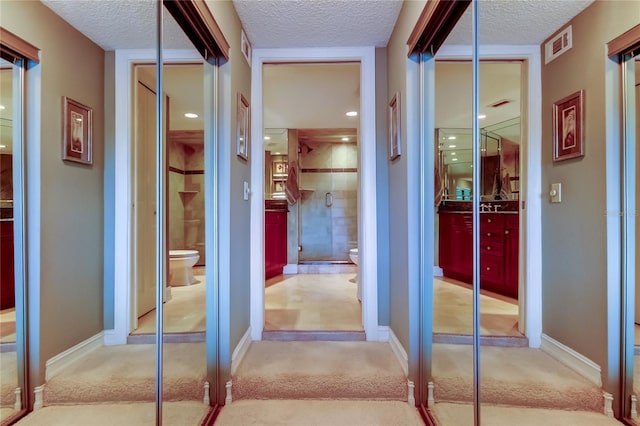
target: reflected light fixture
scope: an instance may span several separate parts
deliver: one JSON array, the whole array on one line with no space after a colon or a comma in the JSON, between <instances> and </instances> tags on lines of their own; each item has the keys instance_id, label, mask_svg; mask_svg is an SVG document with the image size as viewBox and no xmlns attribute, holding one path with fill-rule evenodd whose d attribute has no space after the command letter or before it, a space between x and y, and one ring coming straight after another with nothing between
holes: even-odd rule
<instances>
[{"instance_id":1,"label":"reflected light fixture","mask_svg":"<svg viewBox=\"0 0 640 426\"><path fill-rule=\"evenodd\" d=\"M448 140L455 140L456 138L456 136L450 136L449 135Z\"/></svg>"},{"instance_id":2,"label":"reflected light fixture","mask_svg":"<svg viewBox=\"0 0 640 426\"><path fill-rule=\"evenodd\" d=\"M198 114L192 113L186 113L183 115L187 118L198 118Z\"/></svg>"},{"instance_id":3,"label":"reflected light fixture","mask_svg":"<svg viewBox=\"0 0 640 426\"><path fill-rule=\"evenodd\" d=\"M6 148L6 145L0 145L0 149L2 149Z\"/></svg>"},{"instance_id":4,"label":"reflected light fixture","mask_svg":"<svg viewBox=\"0 0 640 426\"><path fill-rule=\"evenodd\" d=\"M347 114L345 115L352 117L359 115L357 111L350 111L345 113Z\"/></svg>"},{"instance_id":5,"label":"reflected light fixture","mask_svg":"<svg viewBox=\"0 0 640 426\"><path fill-rule=\"evenodd\" d=\"M340 139L344 142L348 142L349 140L349 138L347 137L343 137Z\"/></svg>"},{"instance_id":6,"label":"reflected light fixture","mask_svg":"<svg viewBox=\"0 0 640 426\"><path fill-rule=\"evenodd\" d=\"M458 146L454 144L452 144L447 147L451 148L455 148Z\"/></svg>"},{"instance_id":7,"label":"reflected light fixture","mask_svg":"<svg viewBox=\"0 0 640 426\"><path fill-rule=\"evenodd\" d=\"M459 159L455 158L452 158L452 161L456 161Z\"/></svg>"},{"instance_id":8,"label":"reflected light fixture","mask_svg":"<svg viewBox=\"0 0 640 426\"><path fill-rule=\"evenodd\" d=\"M5 108L5 106L4 105L0 105L0 110L4 110Z\"/></svg>"},{"instance_id":9,"label":"reflected light fixture","mask_svg":"<svg viewBox=\"0 0 640 426\"><path fill-rule=\"evenodd\" d=\"M264 136L264 140L271 140L271 137L269 136Z\"/></svg>"},{"instance_id":10,"label":"reflected light fixture","mask_svg":"<svg viewBox=\"0 0 640 426\"><path fill-rule=\"evenodd\" d=\"M478 119L482 119L486 118L486 115L484 114L479 114L478 117Z\"/></svg>"}]
</instances>

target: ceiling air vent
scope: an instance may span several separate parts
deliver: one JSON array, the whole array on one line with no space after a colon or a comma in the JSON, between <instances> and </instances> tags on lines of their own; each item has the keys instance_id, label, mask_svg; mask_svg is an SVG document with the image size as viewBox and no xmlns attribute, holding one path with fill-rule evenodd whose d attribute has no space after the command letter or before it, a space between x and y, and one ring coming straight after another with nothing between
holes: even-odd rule
<instances>
[{"instance_id":1,"label":"ceiling air vent","mask_svg":"<svg viewBox=\"0 0 640 426\"><path fill-rule=\"evenodd\" d=\"M572 48L572 27L568 26L559 33L553 38L545 44L545 64L550 62L568 50Z\"/></svg>"}]
</instances>

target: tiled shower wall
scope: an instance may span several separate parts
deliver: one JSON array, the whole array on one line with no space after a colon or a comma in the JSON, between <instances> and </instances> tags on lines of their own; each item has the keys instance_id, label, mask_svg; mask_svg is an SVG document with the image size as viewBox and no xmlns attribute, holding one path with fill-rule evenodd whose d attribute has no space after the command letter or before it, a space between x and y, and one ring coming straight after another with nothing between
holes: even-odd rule
<instances>
[{"instance_id":1,"label":"tiled shower wall","mask_svg":"<svg viewBox=\"0 0 640 426\"><path fill-rule=\"evenodd\" d=\"M299 155L300 167L300 186L303 195L299 205L299 212L300 241L303 249L299 254L299 261L349 261L349 250L357 246L357 199L358 177L357 168L358 156L357 145L352 143L337 144L327 143L305 143ZM332 199L331 207L327 206L327 199Z\"/></svg>"},{"instance_id":2,"label":"tiled shower wall","mask_svg":"<svg viewBox=\"0 0 640 426\"><path fill-rule=\"evenodd\" d=\"M204 265L205 254L204 221L204 158L202 145L185 144L174 141L169 144L169 203L170 207L169 216L169 249L183 249L198 250L200 257L196 265Z\"/></svg>"}]
</instances>

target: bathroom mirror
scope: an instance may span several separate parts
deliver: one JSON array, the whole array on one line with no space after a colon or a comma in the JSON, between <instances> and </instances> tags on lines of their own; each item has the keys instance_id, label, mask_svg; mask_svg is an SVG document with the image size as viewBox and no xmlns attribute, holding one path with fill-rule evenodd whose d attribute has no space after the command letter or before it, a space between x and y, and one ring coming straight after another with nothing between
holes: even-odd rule
<instances>
[{"instance_id":1,"label":"bathroom mirror","mask_svg":"<svg viewBox=\"0 0 640 426\"><path fill-rule=\"evenodd\" d=\"M482 201L499 200L517 200L519 196L520 184L519 186L520 118L516 117L512 119L482 128L480 134L481 156L481 180L480 184ZM472 132L471 128L439 128L435 130L438 143L436 162L438 171L443 187L442 200L470 201L472 196Z\"/></svg>"}]
</instances>

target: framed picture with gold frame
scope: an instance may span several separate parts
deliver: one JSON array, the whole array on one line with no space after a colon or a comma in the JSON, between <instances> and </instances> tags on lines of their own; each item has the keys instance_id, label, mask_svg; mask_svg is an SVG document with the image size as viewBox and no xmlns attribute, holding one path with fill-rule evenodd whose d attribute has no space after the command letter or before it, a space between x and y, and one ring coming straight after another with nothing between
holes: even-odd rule
<instances>
[{"instance_id":1,"label":"framed picture with gold frame","mask_svg":"<svg viewBox=\"0 0 640 426\"><path fill-rule=\"evenodd\" d=\"M247 161L249 157L250 137L250 116L249 103L241 93L238 93L237 102L237 156Z\"/></svg>"},{"instance_id":2,"label":"framed picture with gold frame","mask_svg":"<svg viewBox=\"0 0 640 426\"><path fill-rule=\"evenodd\" d=\"M63 130L62 145L62 160L80 163L88 165L92 165L92 109L66 96L61 99L63 99L63 121L62 126Z\"/></svg>"},{"instance_id":3,"label":"framed picture with gold frame","mask_svg":"<svg viewBox=\"0 0 640 426\"><path fill-rule=\"evenodd\" d=\"M583 134L584 116L584 91L580 90L558 101L553 104L553 122L554 140L553 161L560 161L584 156L584 138Z\"/></svg>"}]
</instances>

